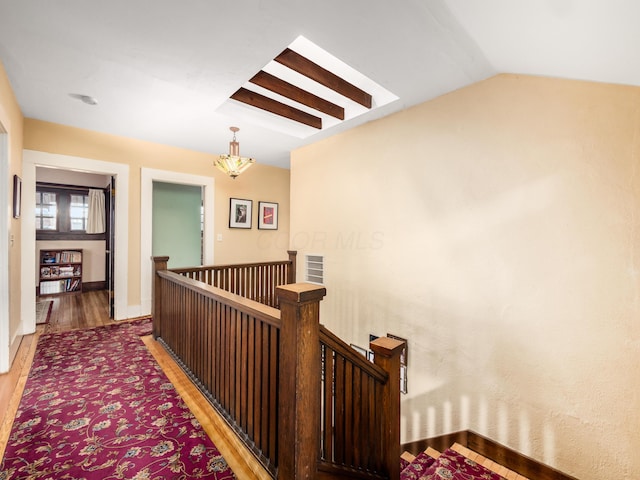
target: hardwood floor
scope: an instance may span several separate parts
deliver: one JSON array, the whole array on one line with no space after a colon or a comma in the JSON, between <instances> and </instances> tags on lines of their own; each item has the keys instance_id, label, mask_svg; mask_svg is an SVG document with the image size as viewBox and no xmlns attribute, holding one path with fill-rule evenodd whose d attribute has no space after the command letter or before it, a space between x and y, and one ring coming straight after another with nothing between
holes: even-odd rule
<instances>
[{"instance_id":1,"label":"hardwood floor","mask_svg":"<svg viewBox=\"0 0 640 480\"><path fill-rule=\"evenodd\" d=\"M42 333L51 333L102 326L113 322L109 319L108 298L107 290L96 291L84 292L80 294L61 295L42 297L42 299L50 299L54 301L49 323L44 326Z\"/></svg>"},{"instance_id":2,"label":"hardwood floor","mask_svg":"<svg viewBox=\"0 0 640 480\"><path fill-rule=\"evenodd\" d=\"M35 353L39 336L45 333L54 333L103 326L114 322L109 319L107 291L92 291L80 294L43 297L54 301L49 323L44 325L37 325L35 334L24 336L10 372L0 375L0 459L3 456L15 416ZM270 476L239 441L233 432L168 354L150 335L142 339L145 343L179 393L220 451L239 480L271 480Z\"/></svg>"}]
</instances>

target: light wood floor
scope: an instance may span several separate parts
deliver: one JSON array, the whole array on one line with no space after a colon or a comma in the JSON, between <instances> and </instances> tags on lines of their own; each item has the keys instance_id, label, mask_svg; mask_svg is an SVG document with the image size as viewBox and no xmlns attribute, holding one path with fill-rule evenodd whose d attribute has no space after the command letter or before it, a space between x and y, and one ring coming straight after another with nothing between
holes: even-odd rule
<instances>
[{"instance_id":1,"label":"light wood floor","mask_svg":"<svg viewBox=\"0 0 640 480\"><path fill-rule=\"evenodd\" d=\"M15 416L35 353L38 337L44 333L51 333L102 326L112 323L108 315L108 299L106 291L93 291L80 294L52 296L45 297L54 301L49 324L36 326L36 334L24 336L10 372L0 375L0 458L3 456ZM237 437L163 348L150 336L142 339L161 367L228 463L239 480L272 480L269 475L254 458L252 454L238 441Z\"/></svg>"}]
</instances>

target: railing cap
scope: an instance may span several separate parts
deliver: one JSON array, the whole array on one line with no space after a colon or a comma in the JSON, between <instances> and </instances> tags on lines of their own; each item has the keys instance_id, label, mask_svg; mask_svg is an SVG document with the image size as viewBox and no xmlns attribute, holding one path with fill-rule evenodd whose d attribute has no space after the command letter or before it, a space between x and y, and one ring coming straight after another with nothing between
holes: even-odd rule
<instances>
[{"instance_id":1,"label":"railing cap","mask_svg":"<svg viewBox=\"0 0 640 480\"><path fill-rule=\"evenodd\" d=\"M326 294L326 288L318 285L306 283L296 283L277 287L276 291L278 300L290 303L302 303L319 302Z\"/></svg>"},{"instance_id":2,"label":"railing cap","mask_svg":"<svg viewBox=\"0 0 640 480\"><path fill-rule=\"evenodd\" d=\"M400 353L406 342L387 337L379 337L370 343L370 348L373 350L374 354L380 354L389 357Z\"/></svg>"}]
</instances>

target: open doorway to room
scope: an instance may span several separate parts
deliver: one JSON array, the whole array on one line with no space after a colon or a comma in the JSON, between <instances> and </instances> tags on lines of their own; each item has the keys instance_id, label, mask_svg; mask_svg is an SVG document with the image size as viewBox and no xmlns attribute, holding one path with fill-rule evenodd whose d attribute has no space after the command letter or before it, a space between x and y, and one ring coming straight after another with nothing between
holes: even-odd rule
<instances>
[{"instance_id":1,"label":"open doorway to room","mask_svg":"<svg viewBox=\"0 0 640 480\"><path fill-rule=\"evenodd\" d=\"M108 290L110 267L113 260L109 246L109 237L110 211L106 208L111 205L111 189L112 177L107 175L66 170L47 167L36 167L36 256L38 260L36 293L41 296L49 294L63 294L94 290ZM55 262L55 252L78 252L76 264L58 266ZM45 256L48 263L42 263Z\"/></svg>"},{"instance_id":2,"label":"open doorway to room","mask_svg":"<svg viewBox=\"0 0 640 480\"><path fill-rule=\"evenodd\" d=\"M112 208L117 214L113 223L113 247L109 250L117 252L113 260L113 319L118 320L138 316L139 308L130 308L128 304L128 273L129 256L127 247L128 241L129 165L119 164L84 158L25 150L23 156L23 211L36 212L36 169L65 171L97 175L108 182L113 177L118 183L119 188L118 195L112 197ZM23 332L28 333L35 331L35 299L38 276L39 259L36 243L36 215L24 215L22 219L22 291L21 300ZM102 286L107 282L105 257L106 253L106 240L103 240L102 253L94 258L93 265L94 272L101 272L97 285ZM103 180L99 188L106 187Z\"/></svg>"},{"instance_id":3,"label":"open doorway to room","mask_svg":"<svg viewBox=\"0 0 640 480\"><path fill-rule=\"evenodd\" d=\"M202 206L202 261L195 264L212 265L214 261L214 178L210 177L146 168L141 169L141 212L150 212L141 216L141 242L140 246L141 256L140 270L141 274L141 292L142 314L145 315L151 313L152 256L153 248L153 219L151 213L154 209L153 189L154 183L160 182L168 184L181 185L194 187L201 192Z\"/></svg>"},{"instance_id":4,"label":"open doorway to room","mask_svg":"<svg viewBox=\"0 0 640 480\"><path fill-rule=\"evenodd\" d=\"M201 265L203 260L203 241L202 237L203 215L202 187L197 185L187 185L153 181L152 234L152 256L169 256L168 268L177 268Z\"/></svg>"}]
</instances>

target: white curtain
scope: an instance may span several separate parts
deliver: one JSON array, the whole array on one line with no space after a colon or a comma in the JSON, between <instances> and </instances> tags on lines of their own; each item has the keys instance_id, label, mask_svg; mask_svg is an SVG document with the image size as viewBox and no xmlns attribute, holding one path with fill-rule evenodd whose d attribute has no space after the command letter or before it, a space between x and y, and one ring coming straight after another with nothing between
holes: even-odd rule
<instances>
[{"instance_id":1,"label":"white curtain","mask_svg":"<svg viewBox=\"0 0 640 480\"><path fill-rule=\"evenodd\" d=\"M101 190L93 189L89 189L88 208L88 215L86 232L90 234L105 233L105 193Z\"/></svg>"}]
</instances>

